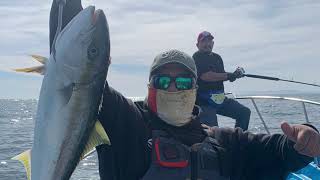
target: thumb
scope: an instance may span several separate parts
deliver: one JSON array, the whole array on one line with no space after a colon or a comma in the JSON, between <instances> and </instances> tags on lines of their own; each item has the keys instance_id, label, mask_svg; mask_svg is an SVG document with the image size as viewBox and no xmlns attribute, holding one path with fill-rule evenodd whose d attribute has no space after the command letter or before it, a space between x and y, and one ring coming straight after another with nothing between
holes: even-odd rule
<instances>
[{"instance_id":1,"label":"thumb","mask_svg":"<svg viewBox=\"0 0 320 180\"><path fill-rule=\"evenodd\" d=\"M295 136L293 127L289 126L291 125L286 122L284 122L281 124L281 128L284 134L291 140L295 142L297 141Z\"/></svg>"},{"instance_id":2,"label":"thumb","mask_svg":"<svg viewBox=\"0 0 320 180\"><path fill-rule=\"evenodd\" d=\"M202 127L206 129L207 129L211 128L209 126L205 124L201 124Z\"/></svg>"}]
</instances>

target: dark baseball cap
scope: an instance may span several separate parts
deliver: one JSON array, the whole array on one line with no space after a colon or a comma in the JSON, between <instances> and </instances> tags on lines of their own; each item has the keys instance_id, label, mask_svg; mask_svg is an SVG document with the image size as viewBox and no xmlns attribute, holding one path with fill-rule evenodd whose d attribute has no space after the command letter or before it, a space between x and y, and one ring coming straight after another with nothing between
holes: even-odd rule
<instances>
[{"instance_id":1,"label":"dark baseball cap","mask_svg":"<svg viewBox=\"0 0 320 180\"><path fill-rule=\"evenodd\" d=\"M149 79L151 78L151 74L152 76L156 70L163 66L167 64L175 63L180 64L186 68L188 70L189 70L194 77L197 78L197 71L195 63L192 57L185 53L181 51L174 49L173 50L169 50L161 53L156 56L151 66L150 72Z\"/></svg>"},{"instance_id":2,"label":"dark baseball cap","mask_svg":"<svg viewBox=\"0 0 320 180\"><path fill-rule=\"evenodd\" d=\"M204 32L199 33L197 40L197 42L199 42L206 38L210 38L211 40L215 38L213 36L210 32L206 31L202 31Z\"/></svg>"}]
</instances>

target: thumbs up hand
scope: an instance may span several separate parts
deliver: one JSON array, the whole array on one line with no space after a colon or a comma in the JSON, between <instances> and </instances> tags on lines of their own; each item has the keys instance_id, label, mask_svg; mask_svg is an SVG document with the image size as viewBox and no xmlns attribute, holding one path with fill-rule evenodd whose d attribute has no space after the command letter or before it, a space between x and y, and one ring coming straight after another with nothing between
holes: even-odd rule
<instances>
[{"instance_id":1,"label":"thumbs up hand","mask_svg":"<svg viewBox=\"0 0 320 180\"><path fill-rule=\"evenodd\" d=\"M305 125L291 125L286 122L285 122L281 124L281 128L284 133L291 141L295 142L294 149L301 154L311 157L315 157L320 156L320 135L317 131L310 127Z\"/></svg>"}]
</instances>

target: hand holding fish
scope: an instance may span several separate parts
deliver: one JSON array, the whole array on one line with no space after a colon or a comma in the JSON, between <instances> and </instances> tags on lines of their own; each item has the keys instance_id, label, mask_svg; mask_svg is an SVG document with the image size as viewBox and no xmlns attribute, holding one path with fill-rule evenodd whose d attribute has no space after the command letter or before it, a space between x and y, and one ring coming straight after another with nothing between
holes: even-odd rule
<instances>
[{"instance_id":1,"label":"hand holding fish","mask_svg":"<svg viewBox=\"0 0 320 180\"><path fill-rule=\"evenodd\" d=\"M291 140L295 142L294 149L301 154L311 157L315 157L320 156L320 134L314 129L308 126L304 125L291 125L286 122L285 122L281 124L281 128L285 135Z\"/></svg>"}]
</instances>

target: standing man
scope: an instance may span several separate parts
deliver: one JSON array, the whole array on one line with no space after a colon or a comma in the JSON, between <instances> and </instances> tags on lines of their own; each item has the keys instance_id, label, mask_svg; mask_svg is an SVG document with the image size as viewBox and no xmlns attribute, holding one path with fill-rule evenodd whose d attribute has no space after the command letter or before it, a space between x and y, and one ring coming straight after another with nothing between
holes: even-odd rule
<instances>
[{"instance_id":1,"label":"standing man","mask_svg":"<svg viewBox=\"0 0 320 180\"><path fill-rule=\"evenodd\" d=\"M202 112L200 115L200 121L210 126L218 126L217 118L216 114L225 116L230 117L236 120L235 127L241 127L244 131L248 129L251 111L249 109L233 99L225 98L224 91L224 86L223 82L228 80L232 82L239 78L243 77L244 72L243 68L238 67L233 73L229 73L225 72L223 61L219 54L215 54L212 50L214 43L214 38L210 32L204 31L198 35L197 42L198 51L194 53L193 57L195 61L197 67L198 73L198 79L197 104L201 106Z\"/></svg>"}]
</instances>

